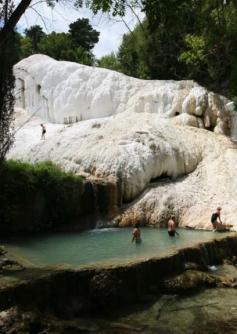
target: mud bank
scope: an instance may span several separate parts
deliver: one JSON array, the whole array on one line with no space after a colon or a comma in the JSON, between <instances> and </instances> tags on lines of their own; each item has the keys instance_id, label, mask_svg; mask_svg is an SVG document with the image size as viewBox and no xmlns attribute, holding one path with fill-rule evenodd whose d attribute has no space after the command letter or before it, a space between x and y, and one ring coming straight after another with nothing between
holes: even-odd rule
<instances>
[{"instance_id":1,"label":"mud bank","mask_svg":"<svg viewBox=\"0 0 237 334\"><path fill-rule=\"evenodd\" d=\"M206 269L208 265L219 264L225 259L231 258L237 254L237 236L233 235L197 245L193 247L185 248L165 257L159 258L153 258L120 266L110 266L97 268L93 267L82 269L74 270L63 268L26 268L22 271L12 272L8 273L3 271L0 278L1 289L0 290L0 309L3 310L18 305L28 308L36 308L40 310L48 310L59 316L74 316L86 314L92 311L97 312L107 312L120 307L142 301L148 295L157 295L165 291L167 286L164 283L170 278L176 275L182 274L190 263L196 268ZM209 286L217 286L218 282L210 280ZM202 279L198 279L198 287L202 287Z\"/></svg>"}]
</instances>

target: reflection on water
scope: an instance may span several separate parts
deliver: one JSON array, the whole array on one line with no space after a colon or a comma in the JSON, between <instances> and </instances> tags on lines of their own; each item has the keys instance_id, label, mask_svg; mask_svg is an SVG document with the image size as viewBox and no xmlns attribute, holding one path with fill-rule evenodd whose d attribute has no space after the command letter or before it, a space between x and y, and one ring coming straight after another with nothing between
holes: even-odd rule
<instances>
[{"instance_id":1,"label":"reflection on water","mask_svg":"<svg viewBox=\"0 0 237 334\"><path fill-rule=\"evenodd\" d=\"M142 244L131 243L132 233L132 228L106 228L104 229L97 229L80 233L75 232L71 233L64 233L44 234L22 237L9 238L1 241L11 249L15 251L21 256L25 257L32 262L38 265L65 264L72 265L82 265L100 263L124 263L138 259L143 259L156 256L161 256L180 248L192 245L196 243L210 240L214 238L220 237L220 235L205 231L200 231L180 230L180 236L173 237L169 237L166 229L146 228L141 228Z\"/></svg>"}]
</instances>

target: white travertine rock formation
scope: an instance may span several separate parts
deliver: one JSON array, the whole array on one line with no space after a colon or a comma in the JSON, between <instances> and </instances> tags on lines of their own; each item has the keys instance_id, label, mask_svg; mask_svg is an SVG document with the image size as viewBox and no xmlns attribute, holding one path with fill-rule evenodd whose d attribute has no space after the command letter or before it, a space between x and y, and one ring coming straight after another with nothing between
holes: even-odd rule
<instances>
[{"instance_id":1,"label":"white travertine rock formation","mask_svg":"<svg viewBox=\"0 0 237 334\"><path fill-rule=\"evenodd\" d=\"M174 126L170 119L162 119L157 115L146 113L139 114L132 112L94 120L89 120L68 125L56 124L46 124L47 132L45 141L40 139L40 127L41 119L34 117L20 130L16 134L15 144L8 157L33 162L51 160L66 170L79 174L92 175L97 178L110 178L119 181L121 185L123 200L127 202L137 199L117 220L122 224L131 224L135 220L143 220L152 224L163 224L170 212L175 212L179 218L180 224L197 227L210 228L210 213L219 205L223 206L225 222L235 224L236 230L235 214L237 207L237 147L229 138L222 135L217 135L207 130L184 126ZM21 110L21 115L16 117L19 126L22 117L26 118ZM166 176L170 179L158 179ZM151 182L157 179L156 183Z\"/></svg>"},{"instance_id":2,"label":"white travertine rock formation","mask_svg":"<svg viewBox=\"0 0 237 334\"><path fill-rule=\"evenodd\" d=\"M78 121L109 116L124 112L142 112L155 113L163 117L171 117L184 114L192 115L193 121L186 123L196 127L211 129L218 133L230 134L231 128L231 116L227 105L230 101L224 97L210 92L193 81L178 81L142 80L133 78L114 71L63 61L57 61L45 55L33 55L19 62L14 68L14 72L16 79L16 94L17 106L26 109L29 114L37 113L44 120L55 123L73 123ZM184 122L184 116L179 119Z\"/></svg>"},{"instance_id":3,"label":"white travertine rock formation","mask_svg":"<svg viewBox=\"0 0 237 334\"><path fill-rule=\"evenodd\" d=\"M236 134L237 123L234 117L231 102L225 98L209 92L191 81L176 82L172 81L147 81L130 78L116 72L64 62L57 62L45 56L32 56L16 65L15 70L17 80L24 80L25 91L20 90L21 102L28 112L18 109L16 113L16 128L24 124L22 128L16 132L16 142L7 157L32 162L50 160L59 165L65 170L102 179L107 178L119 184L124 202L130 202L125 211L115 219L122 225L131 224L136 220L153 224L164 224L171 213L175 213L181 225L186 225L198 228L211 228L210 217L213 210L220 204L223 208L223 221L233 225L236 231L235 213L237 209L237 145L228 137L220 135L230 129ZM46 140L40 140L40 125L46 118ZM59 124L68 116L85 120L69 124ZM24 123L35 111L38 106L40 110L28 122ZM47 98L47 108L43 108L43 95ZM41 86L32 92L30 84L34 87ZM214 129L214 133L204 128Z\"/></svg>"}]
</instances>

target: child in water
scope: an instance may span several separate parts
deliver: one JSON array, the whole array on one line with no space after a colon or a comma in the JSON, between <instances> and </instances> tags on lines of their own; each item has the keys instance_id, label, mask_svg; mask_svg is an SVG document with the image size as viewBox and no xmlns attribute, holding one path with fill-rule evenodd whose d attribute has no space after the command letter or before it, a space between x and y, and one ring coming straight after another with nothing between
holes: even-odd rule
<instances>
[{"instance_id":1,"label":"child in water","mask_svg":"<svg viewBox=\"0 0 237 334\"><path fill-rule=\"evenodd\" d=\"M133 231L133 236L131 242L135 241L137 243L141 243L142 239L141 241L141 237L140 224L138 223L136 223L134 228Z\"/></svg>"}]
</instances>

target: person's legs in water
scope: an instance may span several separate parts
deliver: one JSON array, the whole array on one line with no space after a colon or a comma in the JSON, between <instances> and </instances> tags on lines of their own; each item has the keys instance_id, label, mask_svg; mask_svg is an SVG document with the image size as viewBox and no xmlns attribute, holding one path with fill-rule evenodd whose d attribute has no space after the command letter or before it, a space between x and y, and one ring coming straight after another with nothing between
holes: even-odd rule
<instances>
[{"instance_id":1,"label":"person's legs in water","mask_svg":"<svg viewBox=\"0 0 237 334\"><path fill-rule=\"evenodd\" d=\"M137 239L135 241L136 244L140 244L142 242L141 238Z\"/></svg>"},{"instance_id":2,"label":"person's legs in water","mask_svg":"<svg viewBox=\"0 0 237 334\"><path fill-rule=\"evenodd\" d=\"M168 231L169 236L174 237L175 235L175 231Z\"/></svg>"}]
</instances>

